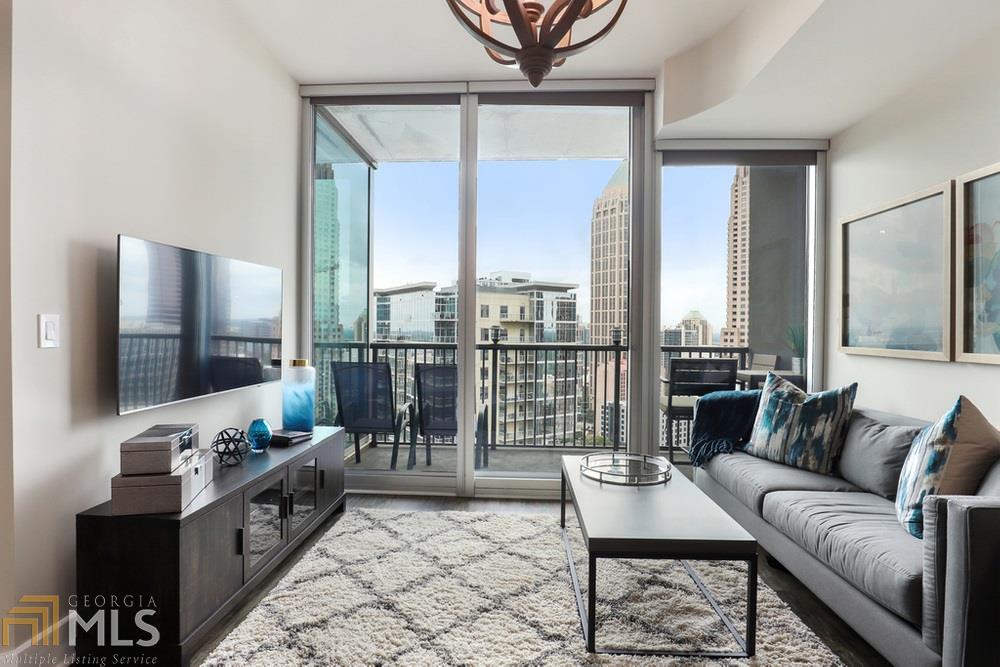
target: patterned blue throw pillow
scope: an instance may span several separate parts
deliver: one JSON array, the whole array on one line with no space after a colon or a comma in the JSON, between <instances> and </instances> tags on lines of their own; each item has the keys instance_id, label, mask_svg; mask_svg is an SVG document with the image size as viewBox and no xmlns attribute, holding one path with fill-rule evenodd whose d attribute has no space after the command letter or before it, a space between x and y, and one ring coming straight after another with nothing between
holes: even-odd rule
<instances>
[{"instance_id":1,"label":"patterned blue throw pillow","mask_svg":"<svg viewBox=\"0 0 1000 667\"><path fill-rule=\"evenodd\" d=\"M809 395L791 383L770 372L764 384L750 441L745 451L757 457L824 474L831 474L835 460L843 446L857 390L856 383L841 388Z\"/></svg>"},{"instance_id":2,"label":"patterned blue throw pillow","mask_svg":"<svg viewBox=\"0 0 1000 667\"><path fill-rule=\"evenodd\" d=\"M935 423L923 429L915 438L906 459L899 479L896 501L896 510L899 521L909 533L921 539L923 535L923 500L929 495L966 495L976 493L987 471L1000 456L1000 434L965 396L960 396L950 411Z\"/></svg>"}]
</instances>

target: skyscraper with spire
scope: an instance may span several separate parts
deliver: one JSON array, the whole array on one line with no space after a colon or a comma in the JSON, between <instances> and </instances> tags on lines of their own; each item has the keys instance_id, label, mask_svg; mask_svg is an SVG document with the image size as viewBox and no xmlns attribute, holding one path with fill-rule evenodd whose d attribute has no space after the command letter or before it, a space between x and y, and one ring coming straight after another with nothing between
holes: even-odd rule
<instances>
[{"instance_id":1,"label":"skyscraper with spire","mask_svg":"<svg viewBox=\"0 0 1000 667\"><path fill-rule=\"evenodd\" d=\"M749 346L749 243L750 221L750 174L749 167L739 165L736 169L731 187L730 214L727 225L727 271L726 294L726 322L721 331L721 344L725 346Z\"/></svg>"},{"instance_id":2,"label":"skyscraper with spire","mask_svg":"<svg viewBox=\"0 0 1000 667\"><path fill-rule=\"evenodd\" d=\"M612 343L612 330L621 329L623 344L628 340L628 305L630 228L629 189L630 172L628 160L623 160L593 204L591 227L590 313L591 327L591 344L608 345ZM619 382L621 402L627 397L627 356L621 362L620 375L615 379L613 362L610 355L605 363L594 363L592 383L595 389L594 422L592 426L594 433L612 441L614 437L614 426L627 423L626 406L621 404L618 416L613 415L615 381ZM619 442L624 443L627 435L623 430L619 435Z\"/></svg>"},{"instance_id":3,"label":"skyscraper with spire","mask_svg":"<svg viewBox=\"0 0 1000 667\"><path fill-rule=\"evenodd\" d=\"M629 201L629 161L624 159L592 206L591 233L590 310L592 344L611 344L611 333L614 328L620 328L623 333L623 340L627 340L630 224Z\"/></svg>"}]
</instances>

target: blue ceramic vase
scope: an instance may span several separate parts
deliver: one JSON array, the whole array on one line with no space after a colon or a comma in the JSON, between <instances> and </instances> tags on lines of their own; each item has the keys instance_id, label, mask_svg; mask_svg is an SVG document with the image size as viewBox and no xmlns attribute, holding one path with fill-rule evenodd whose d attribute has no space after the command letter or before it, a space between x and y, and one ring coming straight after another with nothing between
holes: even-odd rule
<instances>
[{"instance_id":1,"label":"blue ceramic vase","mask_svg":"<svg viewBox=\"0 0 1000 667\"><path fill-rule=\"evenodd\" d=\"M270 424L264 418L258 418L253 421L248 428L246 434L253 452L257 453L265 451L269 447L272 437L272 430Z\"/></svg>"}]
</instances>

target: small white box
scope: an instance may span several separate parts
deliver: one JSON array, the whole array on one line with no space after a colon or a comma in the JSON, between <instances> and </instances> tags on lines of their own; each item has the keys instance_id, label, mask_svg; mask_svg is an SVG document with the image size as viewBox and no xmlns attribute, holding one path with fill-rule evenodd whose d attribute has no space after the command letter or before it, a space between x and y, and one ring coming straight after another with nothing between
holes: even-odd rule
<instances>
[{"instance_id":1,"label":"small white box","mask_svg":"<svg viewBox=\"0 0 1000 667\"><path fill-rule=\"evenodd\" d=\"M199 445L199 430L197 424L175 424L155 425L142 433L121 443L121 474L126 475L143 475L168 474L177 468Z\"/></svg>"}]
</instances>

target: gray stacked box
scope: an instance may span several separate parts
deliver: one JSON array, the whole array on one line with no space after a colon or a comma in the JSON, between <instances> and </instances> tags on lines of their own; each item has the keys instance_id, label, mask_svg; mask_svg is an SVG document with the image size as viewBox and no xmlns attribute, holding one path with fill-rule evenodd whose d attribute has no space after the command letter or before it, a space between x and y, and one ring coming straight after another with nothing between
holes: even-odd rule
<instances>
[{"instance_id":1,"label":"gray stacked box","mask_svg":"<svg viewBox=\"0 0 1000 667\"><path fill-rule=\"evenodd\" d=\"M117 515L180 513L212 480L214 470L210 451L198 448L198 426L194 424L168 424L154 426L142 433L121 443L121 473L112 478L112 514Z\"/></svg>"}]
</instances>

